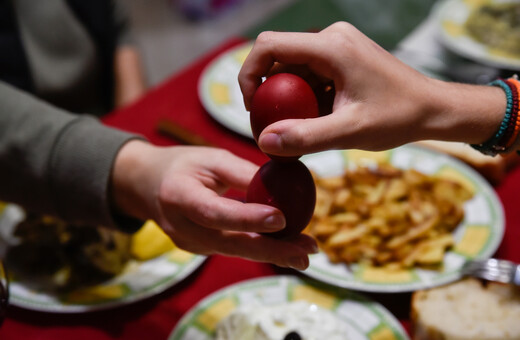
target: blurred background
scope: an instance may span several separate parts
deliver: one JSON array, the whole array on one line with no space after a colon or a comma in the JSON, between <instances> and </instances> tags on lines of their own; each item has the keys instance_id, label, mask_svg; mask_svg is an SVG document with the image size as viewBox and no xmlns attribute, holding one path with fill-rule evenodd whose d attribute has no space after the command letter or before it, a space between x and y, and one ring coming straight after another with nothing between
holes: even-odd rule
<instances>
[{"instance_id":1,"label":"blurred background","mask_svg":"<svg viewBox=\"0 0 520 340\"><path fill-rule=\"evenodd\" d=\"M222 0L218 1L200 0L119 0L127 8L136 41L141 50L145 70L149 84L153 86L159 83L166 78L232 36L238 35L258 25L275 13L296 2L296 0Z\"/></svg>"},{"instance_id":2,"label":"blurred background","mask_svg":"<svg viewBox=\"0 0 520 340\"><path fill-rule=\"evenodd\" d=\"M470 83L485 83L501 75L504 70L491 67L463 58L460 53L454 53L439 43L437 22L432 14L435 6L442 1L428 0L399 0L377 1L349 0L118 0L126 7L137 44L142 53L143 63L149 86L154 86L232 37L254 38L261 30L285 30L300 31L319 30L338 20L349 21L364 33L405 62L419 70L435 77Z\"/></svg>"}]
</instances>

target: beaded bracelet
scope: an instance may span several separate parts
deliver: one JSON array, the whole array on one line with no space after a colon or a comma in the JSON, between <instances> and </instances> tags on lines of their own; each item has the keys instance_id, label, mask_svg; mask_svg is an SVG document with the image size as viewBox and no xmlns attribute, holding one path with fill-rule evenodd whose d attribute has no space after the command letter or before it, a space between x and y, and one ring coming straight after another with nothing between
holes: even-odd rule
<instances>
[{"instance_id":1,"label":"beaded bracelet","mask_svg":"<svg viewBox=\"0 0 520 340\"><path fill-rule=\"evenodd\" d=\"M511 151L511 149L515 143L519 134L520 130L520 120L518 117L519 114L520 116L520 101L516 101L517 112L517 119L515 123L515 126L513 135L510 140L506 146L506 151ZM515 77L513 77L508 80L516 87L517 99L520 95L520 81Z\"/></svg>"},{"instance_id":2,"label":"beaded bracelet","mask_svg":"<svg viewBox=\"0 0 520 340\"><path fill-rule=\"evenodd\" d=\"M488 84L488 85L501 87L505 92L507 101L506 112L496 134L482 144L471 144L472 147L484 154L494 156L500 153L506 152L507 149L513 145L518 136L520 127L519 103L519 94L520 90L518 86L518 81L516 75L515 76L506 80L502 79L498 79Z\"/></svg>"},{"instance_id":3,"label":"beaded bracelet","mask_svg":"<svg viewBox=\"0 0 520 340\"><path fill-rule=\"evenodd\" d=\"M513 139L515 128L517 124L518 118L517 120L518 114L518 91L514 83L509 80L503 81L508 85L511 90L512 96L513 102L512 100L511 116L505 133L502 138L498 141L497 145L499 146L500 150L506 150L508 145L513 143L515 139Z\"/></svg>"}]
</instances>

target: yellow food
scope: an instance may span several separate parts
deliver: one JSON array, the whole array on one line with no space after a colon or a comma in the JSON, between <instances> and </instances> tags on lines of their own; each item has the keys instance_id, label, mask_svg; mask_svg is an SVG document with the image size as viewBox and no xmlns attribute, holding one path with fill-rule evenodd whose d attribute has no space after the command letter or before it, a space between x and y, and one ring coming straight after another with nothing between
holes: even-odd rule
<instances>
[{"instance_id":1,"label":"yellow food","mask_svg":"<svg viewBox=\"0 0 520 340\"><path fill-rule=\"evenodd\" d=\"M342 176L331 178L315 178L317 189L317 202L314 216L305 232L314 236L322 249L333 263L358 263L394 269L401 269L416 266L435 267L442 263L445 252L455 244L452 233L464 216L463 203L471 197L472 193L464 186L453 180L423 174L413 169L405 170L398 169L386 163L382 163L375 167L359 167L348 171Z\"/></svg>"},{"instance_id":2,"label":"yellow food","mask_svg":"<svg viewBox=\"0 0 520 340\"><path fill-rule=\"evenodd\" d=\"M175 246L170 237L169 238L154 221L148 220L140 230L133 235L132 243L130 251L133 257L139 260L147 260L158 256L175 248Z\"/></svg>"}]
</instances>

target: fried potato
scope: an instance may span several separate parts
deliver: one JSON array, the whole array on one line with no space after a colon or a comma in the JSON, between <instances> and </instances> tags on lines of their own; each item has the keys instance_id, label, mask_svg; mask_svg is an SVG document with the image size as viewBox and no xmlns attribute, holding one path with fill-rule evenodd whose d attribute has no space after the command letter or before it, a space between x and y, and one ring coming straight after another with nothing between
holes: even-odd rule
<instances>
[{"instance_id":1,"label":"fried potato","mask_svg":"<svg viewBox=\"0 0 520 340\"><path fill-rule=\"evenodd\" d=\"M331 178L321 178L314 175L317 188L317 202L314 216L305 232L315 237L322 249L333 263L358 263L402 269L418 266L432 267L441 264L445 254L454 244L452 233L464 217L463 203L472 197L472 193L461 184L450 179L427 175L413 169L402 170L386 163L373 167L360 166L340 176Z\"/></svg>"}]
</instances>

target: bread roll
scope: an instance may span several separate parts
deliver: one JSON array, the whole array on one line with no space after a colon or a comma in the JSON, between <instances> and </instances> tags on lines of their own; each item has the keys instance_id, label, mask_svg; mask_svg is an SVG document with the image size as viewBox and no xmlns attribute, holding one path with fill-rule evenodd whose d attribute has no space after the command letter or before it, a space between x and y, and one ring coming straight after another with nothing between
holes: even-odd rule
<instances>
[{"instance_id":1,"label":"bread roll","mask_svg":"<svg viewBox=\"0 0 520 340\"><path fill-rule=\"evenodd\" d=\"M466 279L451 284L427 290L415 292L412 297L411 315L412 321L412 332L414 340L501 340L520 339L520 293L515 287L491 282L486 285L475 279Z\"/></svg>"},{"instance_id":2,"label":"bread roll","mask_svg":"<svg viewBox=\"0 0 520 340\"><path fill-rule=\"evenodd\" d=\"M415 144L448 154L465 162L476 170L493 184L498 184L504 179L507 172L511 167L518 163L520 158L515 152L504 155L498 155L494 157L485 155L474 149L468 144L456 142L432 141L428 141L415 142Z\"/></svg>"}]
</instances>

